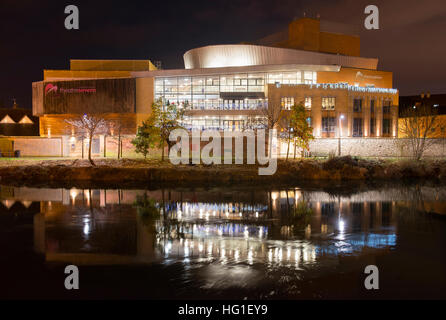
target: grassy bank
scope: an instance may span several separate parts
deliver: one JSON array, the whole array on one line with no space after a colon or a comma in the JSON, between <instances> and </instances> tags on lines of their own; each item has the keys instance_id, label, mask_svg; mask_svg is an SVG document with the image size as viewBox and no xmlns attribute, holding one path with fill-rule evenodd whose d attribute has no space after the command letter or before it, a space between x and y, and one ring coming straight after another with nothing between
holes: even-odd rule
<instances>
[{"instance_id":1,"label":"grassy bank","mask_svg":"<svg viewBox=\"0 0 446 320\"><path fill-rule=\"evenodd\" d=\"M9 162L5 161L0 161L0 184L8 183L32 185L47 184L66 186L82 183L92 183L111 186L161 184L175 186L201 185L221 185L242 184L249 185L265 183L290 183L308 181L375 180L397 180L419 178L441 180L446 181L446 160L413 161L377 160L356 159L349 157L341 157L325 160L299 160L279 161L277 171L273 176L258 176L258 165L218 165L214 166L194 165L183 165L175 166L167 162L162 162L158 160L136 160L124 159L120 160L104 159L95 160L97 166L91 166L88 160L39 160L23 159Z\"/></svg>"}]
</instances>

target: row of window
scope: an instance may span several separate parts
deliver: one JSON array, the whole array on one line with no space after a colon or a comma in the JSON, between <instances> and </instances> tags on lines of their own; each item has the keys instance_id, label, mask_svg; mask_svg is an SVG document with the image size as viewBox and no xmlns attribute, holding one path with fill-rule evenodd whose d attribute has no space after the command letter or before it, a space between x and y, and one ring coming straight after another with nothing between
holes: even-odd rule
<instances>
[{"instance_id":1,"label":"row of window","mask_svg":"<svg viewBox=\"0 0 446 320\"><path fill-rule=\"evenodd\" d=\"M203 130L221 130L240 131L248 128L251 129L256 129L265 128L265 117L253 117L241 116L232 118L227 116L223 118L221 117L185 117L182 124L184 127L190 130L194 129Z\"/></svg>"},{"instance_id":2,"label":"row of window","mask_svg":"<svg viewBox=\"0 0 446 320\"><path fill-rule=\"evenodd\" d=\"M281 100L281 108L285 110L291 110L291 107L295 104L295 100L294 97L282 97ZM312 98L310 97L305 97L304 106L306 109L311 110L312 104Z\"/></svg>"},{"instance_id":3,"label":"row of window","mask_svg":"<svg viewBox=\"0 0 446 320\"><path fill-rule=\"evenodd\" d=\"M210 76L196 76L176 77L156 78L155 83L157 87L163 86L167 87L180 86L178 87L193 86L213 86L226 85L230 86L235 85L254 85L274 84L278 83L285 84L311 84L317 82L317 72L309 71L296 71L292 72L275 72L267 73L237 74L220 75Z\"/></svg>"},{"instance_id":4,"label":"row of window","mask_svg":"<svg viewBox=\"0 0 446 320\"><path fill-rule=\"evenodd\" d=\"M182 107L186 107L192 110L257 110L262 109L267 107L267 102L263 99L233 99L229 100L216 98L214 99L195 99L190 101L186 99L179 105ZM165 99L166 104L177 104L177 100Z\"/></svg>"},{"instance_id":5,"label":"row of window","mask_svg":"<svg viewBox=\"0 0 446 320\"><path fill-rule=\"evenodd\" d=\"M326 110L331 111L335 110L336 102L336 97L322 97L322 110ZM294 97L281 97L281 105L282 109L289 110L294 105L295 101ZM354 99L353 106L353 112L362 112L363 99ZM391 101L385 100L383 103L383 114L391 114ZM311 109L312 101L312 97L305 97L305 109ZM371 113L375 113L375 100L371 100Z\"/></svg>"},{"instance_id":6,"label":"row of window","mask_svg":"<svg viewBox=\"0 0 446 320\"><path fill-rule=\"evenodd\" d=\"M353 104L353 112L362 112L363 104L363 99L354 99ZM391 103L393 103L389 100L384 100L383 103L383 113L386 114L390 114L391 112ZM375 100L371 100L370 103L370 109L371 113L375 113Z\"/></svg>"},{"instance_id":7,"label":"row of window","mask_svg":"<svg viewBox=\"0 0 446 320\"><path fill-rule=\"evenodd\" d=\"M322 132L327 133L331 133L335 132L336 128L336 118L332 117L322 117ZM363 118L353 118L353 128L352 137L359 137L363 136ZM382 124L383 135L390 135L391 131L391 119L383 119L383 126ZM370 118L370 135L376 135L376 118Z\"/></svg>"}]
</instances>

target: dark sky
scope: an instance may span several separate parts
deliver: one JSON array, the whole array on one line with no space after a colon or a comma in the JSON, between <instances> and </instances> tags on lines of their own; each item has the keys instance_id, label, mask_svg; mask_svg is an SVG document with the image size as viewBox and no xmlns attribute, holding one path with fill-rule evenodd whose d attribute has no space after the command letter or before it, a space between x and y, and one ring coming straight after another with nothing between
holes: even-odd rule
<instances>
[{"instance_id":1,"label":"dark sky","mask_svg":"<svg viewBox=\"0 0 446 320\"><path fill-rule=\"evenodd\" d=\"M14 96L22 107L31 107L31 82L43 79L43 69L69 69L69 59L142 59L161 60L164 68L183 68L182 54L189 49L205 45L231 43L254 40L283 29L295 17L320 14L322 20L347 23L360 30L362 56L380 58L379 69L394 72L394 87L400 90L401 95L416 94L426 90L435 93L446 93L446 0L242 0L195 0L173 1L169 0L147 1L70 1L0 0L0 106L10 106ZM369 31L364 28L364 8L369 4L376 4L380 10L380 31ZM78 5L80 12L80 30L65 30L64 25L64 7L70 4Z\"/></svg>"}]
</instances>

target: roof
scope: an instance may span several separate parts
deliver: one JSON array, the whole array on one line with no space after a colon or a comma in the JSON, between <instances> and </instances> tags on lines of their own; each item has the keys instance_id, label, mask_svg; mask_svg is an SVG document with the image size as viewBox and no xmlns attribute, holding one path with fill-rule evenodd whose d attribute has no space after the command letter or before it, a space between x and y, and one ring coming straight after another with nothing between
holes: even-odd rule
<instances>
[{"instance_id":1,"label":"roof","mask_svg":"<svg viewBox=\"0 0 446 320\"><path fill-rule=\"evenodd\" d=\"M316 71L339 72L341 66L331 65L318 65L296 64L281 64L277 65L260 65L237 67L226 67L208 68L186 69L167 69L145 72L133 72L130 74L134 77L160 77L183 76L214 75L224 74L241 73L273 72L283 72L295 70L308 71Z\"/></svg>"},{"instance_id":2,"label":"roof","mask_svg":"<svg viewBox=\"0 0 446 320\"><path fill-rule=\"evenodd\" d=\"M32 110L31 109L19 108L0 108L0 122L7 114L13 120L17 123L26 115L29 119L35 123L35 122L39 120L38 117L34 117L32 114Z\"/></svg>"},{"instance_id":3,"label":"roof","mask_svg":"<svg viewBox=\"0 0 446 320\"><path fill-rule=\"evenodd\" d=\"M234 67L267 65L302 64L311 65L337 65L343 67L347 67L376 70L378 65L378 59L318 52L304 50L241 44L233 45L214 45L197 48L187 51L184 55L185 69L208 68Z\"/></svg>"},{"instance_id":4,"label":"roof","mask_svg":"<svg viewBox=\"0 0 446 320\"><path fill-rule=\"evenodd\" d=\"M6 119L11 120L16 123L0 123L0 136L39 136L39 118L32 115L32 110L23 108L0 108L0 122L6 117ZM33 123L28 123L30 119Z\"/></svg>"},{"instance_id":5,"label":"roof","mask_svg":"<svg viewBox=\"0 0 446 320\"><path fill-rule=\"evenodd\" d=\"M70 70L73 71L145 71L156 70L156 68L150 60L108 60L104 59L96 60L92 60L70 59Z\"/></svg>"}]
</instances>

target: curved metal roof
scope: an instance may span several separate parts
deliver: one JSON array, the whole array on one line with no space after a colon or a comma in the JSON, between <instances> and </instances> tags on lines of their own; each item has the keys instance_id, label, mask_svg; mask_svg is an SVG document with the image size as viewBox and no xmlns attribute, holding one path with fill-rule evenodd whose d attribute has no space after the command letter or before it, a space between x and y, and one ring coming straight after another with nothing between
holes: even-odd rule
<instances>
[{"instance_id":1,"label":"curved metal roof","mask_svg":"<svg viewBox=\"0 0 446 320\"><path fill-rule=\"evenodd\" d=\"M365 58L353 56L348 56L293 49L241 44L234 45L216 45L197 48L187 51L184 55L185 69L211 68L232 67L263 65L296 64L321 65L336 65L344 67L360 68L373 70L377 70L378 59L372 58Z\"/></svg>"}]
</instances>

